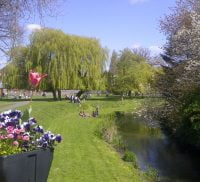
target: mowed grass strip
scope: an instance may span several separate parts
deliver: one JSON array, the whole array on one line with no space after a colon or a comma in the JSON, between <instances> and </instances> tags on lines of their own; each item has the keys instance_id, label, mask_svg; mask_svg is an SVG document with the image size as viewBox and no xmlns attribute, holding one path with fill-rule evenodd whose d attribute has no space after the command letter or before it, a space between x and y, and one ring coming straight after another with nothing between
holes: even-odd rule
<instances>
[{"instance_id":1,"label":"mowed grass strip","mask_svg":"<svg viewBox=\"0 0 200 182\"><path fill-rule=\"evenodd\" d=\"M122 161L118 153L110 146L95 135L95 131L98 123L101 121L102 117L94 118L80 118L79 113L80 109L78 105L70 103L67 101L61 101L57 102L51 101L34 101L32 104L33 111L32 116L36 118L39 123L44 126L45 129L57 134L59 133L62 135L63 139L62 143L55 148L54 158L48 180L48 182L116 182L114 181L123 182L140 182L140 174L138 170L134 169L126 163ZM99 105L101 115L113 112L113 111L132 110L139 105L140 102L132 100L128 100L122 102L115 99L96 99L85 101L92 105ZM24 105L23 109L29 107Z\"/></svg>"}]
</instances>

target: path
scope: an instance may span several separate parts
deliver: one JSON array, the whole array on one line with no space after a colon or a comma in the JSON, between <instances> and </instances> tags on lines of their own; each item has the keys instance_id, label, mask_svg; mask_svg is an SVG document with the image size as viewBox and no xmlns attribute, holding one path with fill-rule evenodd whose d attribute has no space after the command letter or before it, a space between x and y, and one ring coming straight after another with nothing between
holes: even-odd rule
<instances>
[{"instance_id":1,"label":"path","mask_svg":"<svg viewBox=\"0 0 200 182\"><path fill-rule=\"evenodd\" d=\"M0 112L1 112L12 109L17 109L15 108L20 107L26 105L30 103L30 101L22 101L20 102L15 102L8 106L6 106L2 108L0 108Z\"/></svg>"}]
</instances>

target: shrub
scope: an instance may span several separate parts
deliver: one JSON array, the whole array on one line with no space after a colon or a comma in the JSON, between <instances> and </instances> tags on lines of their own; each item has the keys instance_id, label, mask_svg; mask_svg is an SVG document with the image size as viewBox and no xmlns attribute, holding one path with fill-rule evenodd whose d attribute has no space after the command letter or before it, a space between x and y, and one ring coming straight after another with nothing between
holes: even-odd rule
<instances>
[{"instance_id":1,"label":"shrub","mask_svg":"<svg viewBox=\"0 0 200 182\"><path fill-rule=\"evenodd\" d=\"M136 153L134 153L130 151L127 151L124 153L123 160L127 162L132 162L134 167L134 168L138 168L137 158L135 154Z\"/></svg>"}]
</instances>

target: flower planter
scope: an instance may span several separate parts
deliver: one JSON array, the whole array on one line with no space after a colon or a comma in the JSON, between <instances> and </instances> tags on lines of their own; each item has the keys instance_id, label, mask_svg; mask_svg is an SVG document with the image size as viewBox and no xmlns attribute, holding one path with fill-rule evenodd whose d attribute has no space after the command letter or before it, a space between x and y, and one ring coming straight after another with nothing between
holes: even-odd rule
<instances>
[{"instance_id":1,"label":"flower planter","mask_svg":"<svg viewBox=\"0 0 200 182\"><path fill-rule=\"evenodd\" d=\"M34 151L26 152L23 153L6 156L0 156L0 182L46 182L47 180L53 157L53 150L48 148L44 150L43 149Z\"/></svg>"}]
</instances>

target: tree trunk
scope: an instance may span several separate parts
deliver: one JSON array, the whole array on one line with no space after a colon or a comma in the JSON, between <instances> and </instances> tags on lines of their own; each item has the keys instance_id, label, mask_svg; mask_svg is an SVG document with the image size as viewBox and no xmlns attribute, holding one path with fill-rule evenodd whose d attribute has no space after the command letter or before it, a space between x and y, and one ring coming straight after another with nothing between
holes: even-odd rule
<instances>
[{"instance_id":1,"label":"tree trunk","mask_svg":"<svg viewBox=\"0 0 200 182\"><path fill-rule=\"evenodd\" d=\"M130 89L128 92L128 96L131 97L132 95L132 91Z\"/></svg>"},{"instance_id":2,"label":"tree trunk","mask_svg":"<svg viewBox=\"0 0 200 182\"><path fill-rule=\"evenodd\" d=\"M57 90L58 92L58 100L62 101L61 100L62 98L61 97L61 90Z\"/></svg>"},{"instance_id":3,"label":"tree trunk","mask_svg":"<svg viewBox=\"0 0 200 182\"><path fill-rule=\"evenodd\" d=\"M54 100L57 100L57 97L56 90L52 90L52 92Z\"/></svg>"}]
</instances>

